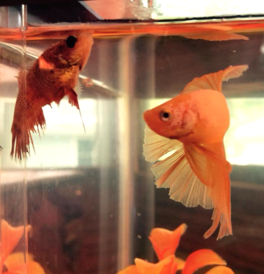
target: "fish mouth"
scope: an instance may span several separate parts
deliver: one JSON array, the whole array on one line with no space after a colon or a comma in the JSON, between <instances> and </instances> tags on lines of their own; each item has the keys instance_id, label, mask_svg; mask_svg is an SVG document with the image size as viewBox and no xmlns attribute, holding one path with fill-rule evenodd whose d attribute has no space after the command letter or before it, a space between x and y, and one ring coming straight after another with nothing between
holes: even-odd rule
<instances>
[{"instance_id":1,"label":"fish mouth","mask_svg":"<svg viewBox=\"0 0 264 274\"><path fill-rule=\"evenodd\" d=\"M151 125L150 127L151 122L156 122L154 121L153 120L153 116L150 114L152 114L150 110L148 110L143 113L143 118L147 125L151 128Z\"/></svg>"},{"instance_id":2,"label":"fish mouth","mask_svg":"<svg viewBox=\"0 0 264 274\"><path fill-rule=\"evenodd\" d=\"M146 119L148 115L147 114L148 111L145 111L143 114L143 118L145 121L146 123Z\"/></svg>"},{"instance_id":3,"label":"fish mouth","mask_svg":"<svg viewBox=\"0 0 264 274\"><path fill-rule=\"evenodd\" d=\"M159 134L160 136L161 132L160 120L155 114L152 110L148 110L143 113L143 118L148 127L157 134Z\"/></svg>"}]
</instances>

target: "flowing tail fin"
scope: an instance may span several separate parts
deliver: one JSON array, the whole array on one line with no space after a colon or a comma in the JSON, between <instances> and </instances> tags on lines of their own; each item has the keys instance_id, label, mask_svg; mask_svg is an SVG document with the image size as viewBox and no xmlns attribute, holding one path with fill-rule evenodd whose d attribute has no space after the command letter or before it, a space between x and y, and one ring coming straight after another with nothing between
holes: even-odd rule
<instances>
[{"instance_id":1,"label":"flowing tail fin","mask_svg":"<svg viewBox=\"0 0 264 274\"><path fill-rule=\"evenodd\" d=\"M190 146L185 145L185 154L192 169L199 179L208 186L208 195L210 196L214 208L212 218L213 222L211 227L206 232L203 237L207 238L211 236L220 224L220 228L217 239L220 239L225 236L232 234L231 213L230 190L230 181L229 174L231 171L231 165L226 161L223 142L220 143L209 144L202 146L193 144Z\"/></svg>"},{"instance_id":2,"label":"flowing tail fin","mask_svg":"<svg viewBox=\"0 0 264 274\"><path fill-rule=\"evenodd\" d=\"M230 190L230 183L229 174L231 170L230 164L226 161L224 147L222 142L205 146L193 144L183 144L176 140L172 140L158 135L146 126L145 132L144 153L146 160L152 162L157 161L151 168L156 180L155 184L160 188L170 188L169 195L171 199L182 203L187 207L195 207L200 205L206 209L214 208L212 217L213 221L212 225L204 235L205 238L210 237L220 224L219 234L217 240L227 235L232 234L231 215Z\"/></svg>"},{"instance_id":3,"label":"flowing tail fin","mask_svg":"<svg viewBox=\"0 0 264 274\"><path fill-rule=\"evenodd\" d=\"M213 162L210 163L212 172L214 174L213 179L213 184L210 190L210 195L212 199L214 206L214 210L212 216L213 221L212 226L208 229L204 235L205 239L211 236L220 224L219 232L218 233L217 240L225 236L232 235L231 211L231 200L230 193L231 191L229 174L231 170L231 166L226 165L211 161Z\"/></svg>"},{"instance_id":4,"label":"flowing tail fin","mask_svg":"<svg viewBox=\"0 0 264 274\"><path fill-rule=\"evenodd\" d=\"M27 158L27 154L30 154L30 142L35 152L32 136L30 132L36 132L40 133L39 128L44 129L46 125L45 119L42 108L40 107L39 109L35 110L33 114L29 117L23 116L25 117L20 117L20 119L18 119L19 117L15 115L11 130L12 134L12 143L11 156L16 158L20 160L22 160L22 158L26 159Z\"/></svg>"},{"instance_id":5,"label":"flowing tail fin","mask_svg":"<svg viewBox=\"0 0 264 274\"><path fill-rule=\"evenodd\" d=\"M186 149L184 145L177 140L169 139L158 135L146 126L145 132L144 153L146 160L152 162L157 161L151 168L156 180L155 184L156 184L158 188L170 188L169 194L170 198L183 204L187 207L195 207L199 205L207 209L213 208L211 197L209 195L209 186L202 182L204 178L198 178L197 174L193 170L186 157ZM199 169L203 170L204 162L204 158L200 157L195 160L200 164Z\"/></svg>"},{"instance_id":6,"label":"flowing tail fin","mask_svg":"<svg viewBox=\"0 0 264 274\"><path fill-rule=\"evenodd\" d=\"M19 90L16 102L14 114L13 122L11 130L12 134L12 140L11 157L14 157L20 160L27 158L27 154L30 154L30 142L35 151L31 133L37 132L40 133L39 129L44 129L46 124L45 118L43 113L42 106L47 103L45 98L40 98L38 94L28 86L26 84L27 71L23 70L19 73L18 80Z\"/></svg>"}]
</instances>

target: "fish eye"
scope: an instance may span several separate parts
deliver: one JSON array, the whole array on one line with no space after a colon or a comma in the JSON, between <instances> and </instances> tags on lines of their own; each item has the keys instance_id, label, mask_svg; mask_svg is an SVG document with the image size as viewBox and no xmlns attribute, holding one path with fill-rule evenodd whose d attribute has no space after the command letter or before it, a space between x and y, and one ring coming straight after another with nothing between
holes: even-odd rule
<instances>
[{"instance_id":1,"label":"fish eye","mask_svg":"<svg viewBox=\"0 0 264 274\"><path fill-rule=\"evenodd\" d=\"M171 115L172 116L170 111L168 110L164 110L160 112L160 117L162 121L169 121L171 119Z\"/></svg>"},{"instance_id":2,"label":"fish eye","mask_svg":"<svg viewBox=\"0 0 264 274\"><path fill-rule=\"evenodd\" d=\"M73 36L69 36L66 40L66 44L69 48L73 48L74 47L76 42L77 42L77 38Z\"/></svg>"}]
</instances>

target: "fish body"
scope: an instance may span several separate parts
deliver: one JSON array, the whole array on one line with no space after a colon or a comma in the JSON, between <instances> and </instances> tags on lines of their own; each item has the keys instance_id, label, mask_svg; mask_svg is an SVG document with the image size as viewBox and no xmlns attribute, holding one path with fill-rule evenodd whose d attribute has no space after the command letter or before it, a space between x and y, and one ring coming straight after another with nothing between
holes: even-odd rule
<instances>
[{"instance_id":1,"label":"fish body","mask_svg":"<svg viewBox=\"0 0 264 274\"><path fill-rule=\"evenodd\" d=\"M78 80L79 73L85 66L89 57L93 43L93 37L89 34L82 33L75 36L71 35L66 39L58 42L48 49L39 57L28 71L20 71L18 79L19 90L15 107L13 122L11 131L12 133L12 143L11 156L19 159L26 158L31 143L34 148L31 132L39 132L39 129L44 129L46 124L42 106L49 105L53 102L59 104L61 100L64 96L68 96L69 103L79 109L77 94L74 90Z\"/></svg>"},{"instance_id":2,"label":"fish body","mask_svg":"<svg viewBox=\"0 0 264 274\"><path fill-rule=\"evenodd\" d=\"M177 139L183 143L194 142L204 143L205 142L218 142L222 140L229 126L229 113L226 101L222 93L212 90L198 90L190 93L183 94L174 98L167 102L155 108L144 113L144 118L148 123L149 127L158 134L171 139ZM170 117L166 121L160 116L165 114L163 113L168 113Z\"/></svg>"},{"instance_id":3,"label":"fish body","mask_svg":"<svg viewBox=\"0 0 264 274\"><path fill-rule=\"evenodd\" d=\"M188 207L192 207L200 205L207 209L214 208L212 219L213 223L203 237L208 238L215 231L220 223L218 239L226 235L232 234L229 173L231 172L231 166L226 159L223 141L224 136L229 126L230 120L228 107L224 96L221 91L222 81L226 81L232 78L238 77L248 68L246 65L230 67L216 73L212 73L195 79L189 83L179 95L159 106L145 112L143 116L147 125L145 133L144 154L147 161L157 162L151 168L156 178L156 182L157 187L170 188L169 197L182 203ZM158 161L162 155L166 158ZM169 157L167 152L171 152Z\"/></svg>"}]
</instances>

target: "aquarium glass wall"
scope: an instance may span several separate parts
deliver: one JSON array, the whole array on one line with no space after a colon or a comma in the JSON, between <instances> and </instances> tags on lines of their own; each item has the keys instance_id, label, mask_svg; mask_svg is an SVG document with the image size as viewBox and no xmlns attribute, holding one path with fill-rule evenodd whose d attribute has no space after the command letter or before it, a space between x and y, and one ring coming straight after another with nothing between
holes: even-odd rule
<instances>
[{"instance_id":1,"label":"aquarium glass wall","mask_svg":"<svg viewBox=\"0 0 264 274\"><path fill-rule=\"evenodd\" d=\"M173 4L156 1L124 1L122 7L119 1L113 1L113 10L106 15L105 3L98 0L66 3L40 3L0 7L0 208L1 216L0 273L9 274L167 274L216 273L261 274L264 268L264 171L264 21L260 15L251 17L232 13L178 15L179 11ZM215 227L206 234L213 223Z\"/></svg>"}]
</instances>

